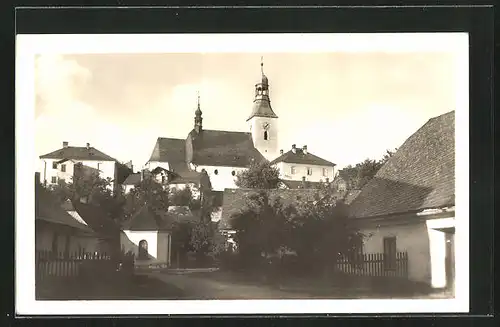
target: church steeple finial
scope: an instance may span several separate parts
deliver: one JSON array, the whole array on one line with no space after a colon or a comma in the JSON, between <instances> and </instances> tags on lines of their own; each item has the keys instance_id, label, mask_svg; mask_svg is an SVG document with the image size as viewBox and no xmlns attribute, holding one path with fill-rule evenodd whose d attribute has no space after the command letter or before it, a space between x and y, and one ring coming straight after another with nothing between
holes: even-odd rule
<instances>
[{"instance_id":1,"label":"church steeple finial","mask_svg":"<svg viewBox=\"0 0 500 327\"><path fill-rule=\"evenodd\" d=\"M197 108L195 112L195 122L194 127L197 133L200 133L202 129L202 112L200 108L200 95L198 90L197 92Z\"/></svg>"},{"instance_id":2,"label":"church steeple finial","mask_svg":"<svg viewBox=\"0 0 500 327\"><path fill-rule=\"evenodd\" d=\"M263 56L261 56L261 72L263 76L264 74L263 67L264 63L263 62Z\"/></svg>"}]
</instances>

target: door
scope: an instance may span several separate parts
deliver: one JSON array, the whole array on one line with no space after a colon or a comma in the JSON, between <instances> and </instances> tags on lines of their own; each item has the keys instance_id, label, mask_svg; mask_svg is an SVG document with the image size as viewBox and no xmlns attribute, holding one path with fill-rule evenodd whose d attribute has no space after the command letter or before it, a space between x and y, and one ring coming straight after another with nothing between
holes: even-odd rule
<instances>
[{"instance_id":1,"label":"door","mask_svg":"<svg viewBox=\"0 0 500 327\"><path fill-rule=\"evenodd\" d=\"M454 248L454 233L445 233L446 245L445 265L446 277L446 289L450 291L454 292L455 276L455 271Z\"/></svg>"}]
</instances>

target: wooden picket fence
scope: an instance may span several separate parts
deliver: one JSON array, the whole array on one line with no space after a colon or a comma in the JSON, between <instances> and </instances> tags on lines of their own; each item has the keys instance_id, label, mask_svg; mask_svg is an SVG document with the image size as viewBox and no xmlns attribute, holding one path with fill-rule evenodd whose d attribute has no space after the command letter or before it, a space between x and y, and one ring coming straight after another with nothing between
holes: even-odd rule
<instances>
[{"instance_id":1,"label":"wooden picket fence","mask_svg":"<svg viewBox=\"0 0 500 327\"><path fill-rule=\"evenodd\" d=\"M49 279L68 279L77 278L82 275L83 266L86 264L93 267L96 273L103 268L109 270L116 270L115 263L111 261L111 257L107 253L90 252L60 253L54 253L50 251L36 251L36 281L43 281Z\"/></svg>"},{"instance_id":2,"label":"wooden picket fence","mask_svg":"<svg viewBox=\"0 0 500 327\"><path fill-rule=\"evenodd\" d=\"M407 252L397 252L395 257L389 258L383 253L371 253L359 254L351 258L351 259L345 256L340 257L337 262L337 267L338 271L351 275L375 277L393 277L408 278L408 256Z\"/></svg>"}]
</instances>

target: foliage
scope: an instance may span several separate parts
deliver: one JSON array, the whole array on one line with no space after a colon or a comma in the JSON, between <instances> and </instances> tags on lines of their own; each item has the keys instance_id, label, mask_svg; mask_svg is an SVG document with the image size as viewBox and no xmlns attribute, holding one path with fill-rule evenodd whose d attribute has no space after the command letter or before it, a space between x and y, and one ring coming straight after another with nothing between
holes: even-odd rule
<instances>
[{"instance_id":1,"label":"foliage","mask_svg":"<svg viewBox=\"0 0 500 327\"><path fill-rule=\"evenodd\" d=\"M135 185L125 197L124 213L125 219L130 219L132 215L147 203L151 209L157 212L167 212L170 204L169 195L169 190L158 183L152 178L145 178L136 185Z\"/></svg>"},{"instance_id":2,"label":"foliage","mask_svg":"<svg viewBox=\"0 0 500 327\"><path fill-rule=\"evenodd\" d=\"M307 202L298 202L291 205L284 205L279 198L271 199L267 193L263 191L250 196L246 205L241 212L233 216L232 226L236 231L235 239L238 245L239 253L242 262L253 264L263 257L282 256L287 252L296 254L298 261L304 267L330 268L336 260L338 254L348 255L359 247L362 236L359 232L349 227L346 206L342 201L338 202L333 198L334 194L326 190L319 190L314 200Z\"/></svg>"},{"instance_id":3,"label":"foliage","mask_svg":"<svg viewBox=\"0 0 500 327\"><path fill-rule=\"evenodd\" d=\"M346 166L342 171L342 177L346 180L348 190L355 189L361 189L367 182L373 178L378 171L389 159L397 150L397 149L392 150L394 151L386 150L386 154L379 160L366 159L359 163L354 166L350 165Z\"/></svg>"},{"instance_id":4,"label":"foliage","mask_svg":"<svg viewBox=\"0 0 500 327\"><path fill-rule=\"evenodd\" d=\"M237 231L235 237L240 255L250 264L260 259L261 255L268 256L277 252L281 247L287 243L287 221L294 213L292 206L286 206L278 199L271 200L266 192L263 191L250 196L246 205L240 213L233 216L232 223L232 227Z\"/></svg>"},{"instance_id":5,"label":"foliage","mask_svg":"<svg viewBox=\"0 0 500 327\"><path fill-rule=\"evenodd\" d=\"M218 231L216 226L211 223L199 222L192 225L191 237L190 242L191 246L191 250L196 253L200 257L205 257L214 258L224 250L225 246L225 239L222 234Z\"/></svg>"},{"instance_id":6,"label":"foliage","mask_svg":"<svg viewBox=\"0 0 500 327\"><path fill-rule=\"evenodd\" d=\"M81 198L85 198L91 203L98 205L107 213L109 217L120 222L123 216L123 206L125 199L121 193L113 194L111 187L111 178L106 179L100 178L97 172L91 168L83 166L82 164L75 164L75 173L72 178L70 184L61 179L58 184L54 186L49 186L48 189L55 195L58 200L62 203L68 200L78 200Z\"/></svg>"},{"instance_id":7,"label":"foliage","mask_svg":"<svg viewBox=\"0 0 500 327\"><path fill-rule=\"evenodd\" d=\"M236 178L235 183L237 187L243 188L266 189L274 189L279 187L281 183L279 176L279 169L273 166L267 161L263 161L261 162L252 162L247 170L241 171L236 174Z\"/></svg>"}]
</instances>

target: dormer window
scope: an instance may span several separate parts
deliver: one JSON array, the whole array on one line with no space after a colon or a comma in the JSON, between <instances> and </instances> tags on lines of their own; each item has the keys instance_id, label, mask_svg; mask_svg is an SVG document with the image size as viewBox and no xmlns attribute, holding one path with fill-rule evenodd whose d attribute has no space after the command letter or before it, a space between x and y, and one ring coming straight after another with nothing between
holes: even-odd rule
<instances>
[{"instance_id":1,"label":"dormer window","mask_svg":"<svg viewBox=\"0 0 500 327\"><path fill-rule=\"evenodd\" d=\"M266 131L264 131L264 140L268 140L268 132Z\"/></svg>"}]
</instances>

